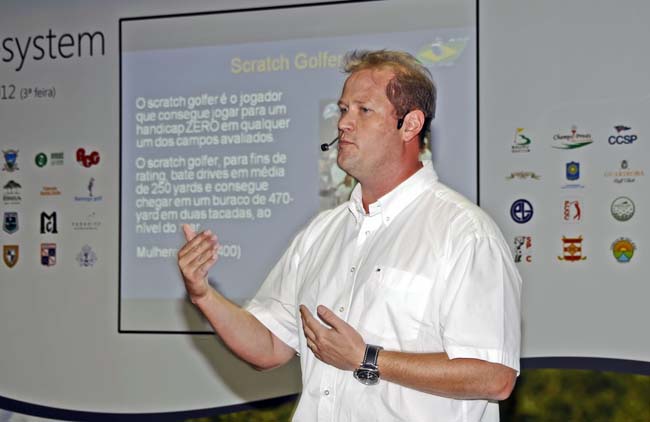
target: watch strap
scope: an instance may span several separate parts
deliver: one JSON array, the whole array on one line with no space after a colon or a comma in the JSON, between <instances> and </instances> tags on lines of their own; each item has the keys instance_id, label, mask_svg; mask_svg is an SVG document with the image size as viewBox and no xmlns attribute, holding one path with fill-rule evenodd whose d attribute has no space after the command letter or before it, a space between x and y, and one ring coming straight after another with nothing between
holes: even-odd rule
<instances>
[{"instance_id":1,"label":"watch strap","mask_svg":"<svg viewBox=\"0 0 650 422\"><path fill-rule=\"evenodd\" d=\"M363 360L361 364L362 367L366 366L370 366L377 369L377 363L379 351L384 349L383 347L375 345L367 344L366 347Z\"/></svg>"}]
</instances>

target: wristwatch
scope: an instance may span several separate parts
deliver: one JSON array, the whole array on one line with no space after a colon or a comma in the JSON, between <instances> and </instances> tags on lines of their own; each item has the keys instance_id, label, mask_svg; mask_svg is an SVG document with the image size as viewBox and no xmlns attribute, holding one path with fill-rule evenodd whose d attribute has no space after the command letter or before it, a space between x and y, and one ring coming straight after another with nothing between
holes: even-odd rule
<instances>
[{"instance_id":1,"label":"wristwatch","mask_svg":"<svg viewBox=\"0 0 650 422\"><path fill-rule=\"evenodd\" d=\"M363 360L360 367L353 372L354 378L365 385L375 385L379 382L380 374L377 364L378 355L380 350L383 350L383 347L374 345L367 344Z\"/></svg>"}]
</instances>

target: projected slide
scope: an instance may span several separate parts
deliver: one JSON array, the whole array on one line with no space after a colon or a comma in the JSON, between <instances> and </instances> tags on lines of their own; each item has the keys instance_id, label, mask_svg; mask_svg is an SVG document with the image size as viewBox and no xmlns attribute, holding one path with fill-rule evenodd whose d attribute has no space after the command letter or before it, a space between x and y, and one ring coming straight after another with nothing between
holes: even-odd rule
<instances>
[{"instance_id":1,"label":"projected slide","mask_svg":"<svg viewBox=\"0 0 650 422\"><path fill-rule=\"evenodd\" d=\"M456 28L393 33L241 43L134 49L122 52L121 229L121 292L121 329L152 331L204 331L208 329L188 304L176 265L176 254L183 241L180 224L189 223L197 230L210 229L218 234L221 245L219 261L208 276L210 281L219 291L238 304L250 299L296 232L318 212L346 201L355 182L336 166L336 147L323 154L318 146L335 138L338 110L336 103L345 77L340 69L344 53L352 48L388 48L409 50L430 68L444 96L438 116L456 109L475 110L475 42L472 30ZM475 150L475 118L442 119L434 125L434 142L437 134L455 133L453 155ZM122 35L128 45L129 37L157 37L160 28L148 20L144 29L134 20L125 24ZM465 180L455 178L458 189L474 196L474 180L470 171ZM192 18L176 18L190 31ZM474 163L463 158L460 162L473 168ZM457 158L449 156L445 159L458 162Z\"/></svg>"}]
</instances>

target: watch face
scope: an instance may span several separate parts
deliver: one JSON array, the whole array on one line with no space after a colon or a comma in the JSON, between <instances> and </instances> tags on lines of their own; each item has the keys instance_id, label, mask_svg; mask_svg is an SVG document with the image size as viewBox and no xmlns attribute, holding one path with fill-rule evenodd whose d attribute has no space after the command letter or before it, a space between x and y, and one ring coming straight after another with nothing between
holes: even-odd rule
<instances>
[{"instance_id":1,"label":"watch face","mask_svg":"<svg viewBox=\"0 0 650 422\"><path fill-rule=\"evenodd\" d=\"M376 385L379 381L379 375L378 371L374 370L366 369L361 369L361 368L354 371L354 377L364 385Z\"/></svg>"}]
</instances>

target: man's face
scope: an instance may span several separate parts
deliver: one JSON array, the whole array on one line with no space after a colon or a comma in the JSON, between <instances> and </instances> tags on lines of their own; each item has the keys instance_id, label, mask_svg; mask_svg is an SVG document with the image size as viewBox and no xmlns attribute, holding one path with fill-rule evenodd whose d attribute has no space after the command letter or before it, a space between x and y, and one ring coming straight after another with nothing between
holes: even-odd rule
<instances>
[{"instance_id":1,"label":"man's face","mask_svg":"<svg viewBox=\"0 0 650 422\"><path fill-rule=\"evenodd\" d=\"M397 119L394 108L386 95L386 86L394 75L392 71L367 69L356 72L349 76L345 83L342 94L338 103L341 114L337 125L341 135L338 145L338 155L337 160L339 167L363 183L369 177L381 177L382 172L391 167L390 162L391 157L398 157L401 153L402 144L397 124Z\"/></svg>"}]
</instances>

